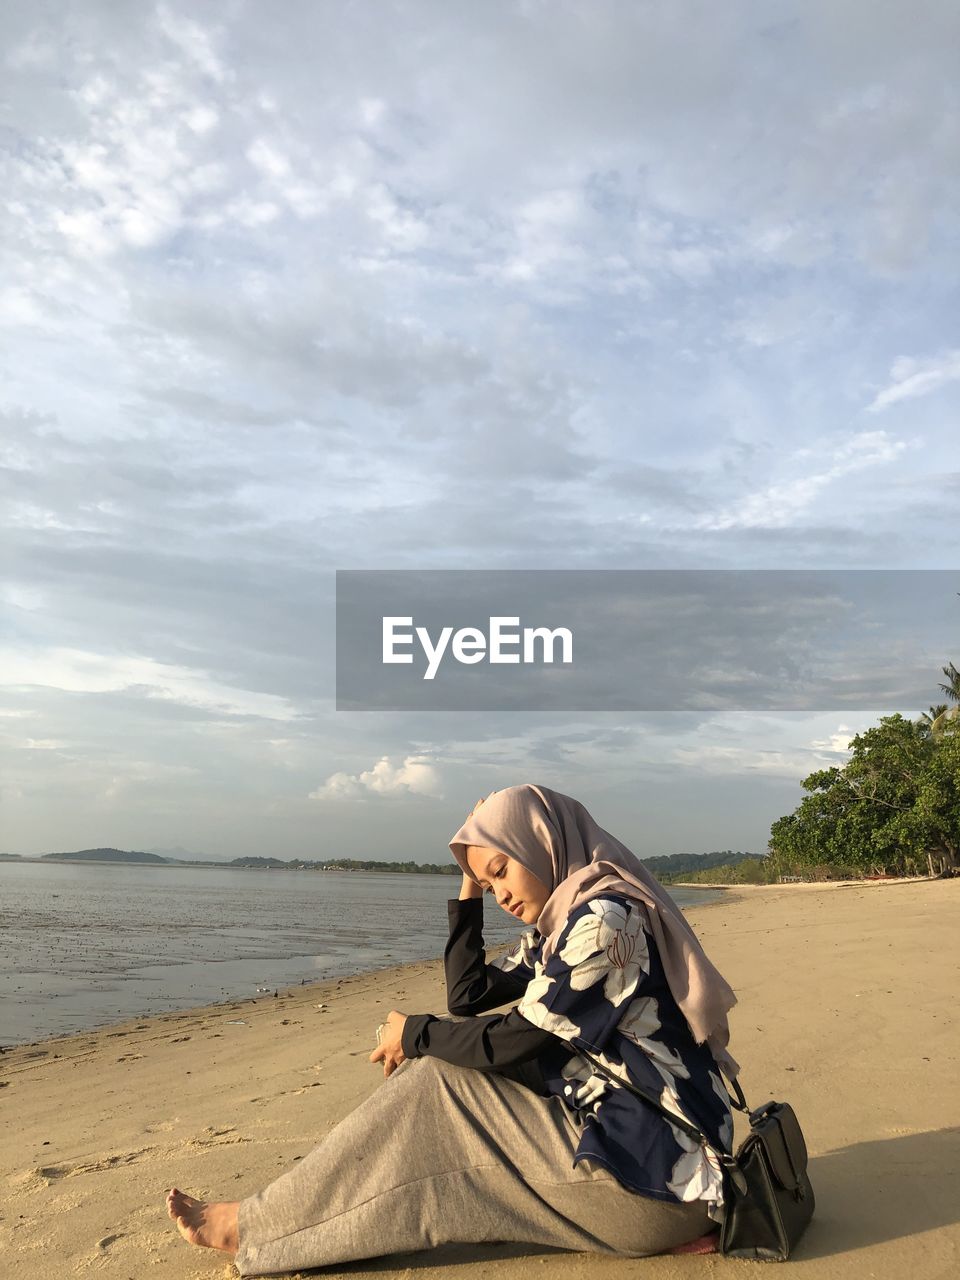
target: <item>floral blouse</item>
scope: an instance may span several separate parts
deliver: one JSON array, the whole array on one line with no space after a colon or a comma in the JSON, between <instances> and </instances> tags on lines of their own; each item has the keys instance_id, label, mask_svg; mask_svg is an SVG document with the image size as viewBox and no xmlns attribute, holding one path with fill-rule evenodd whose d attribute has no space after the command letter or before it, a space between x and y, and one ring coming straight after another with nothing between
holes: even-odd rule
<instances>
[{"instance_id":1,"label":"floral blouse","mask_svg":"<svg viewBox=\"0 0 960 1280\"><path fill-rule=\"evenodd\" d=\"M451 905L451 941L456 920L462 919L475 933L473 968L461 956L459 985L449 953L445 956L451 1012L504 1003L508 992L519 1002L510 1014L443 1023L427 1014L408 1018L402 1040L408 1058L424 1052L493 1070L536 1057L541 1093L558 1095L583 1125L574 1163L584 1159L606 1166L623 1185L641 1194L668 1201L706 1201L714 1215L722 1202L722 1173L716 1151L731 1151L733 1128L728 1095L709 1047L697 1044L669 988L643 905L613 892L588 901L571 914L546 965L541 958L543 939L535 929L527 930L511 953L485 966L480 935L483 905L475 900ZM597 1072L581 1051L587 1051L615 1075L625 1079L673 1113L696 1124L709 1138L710 1146L700 1145L634 1094Z\"/></svg>"}]
</instances>

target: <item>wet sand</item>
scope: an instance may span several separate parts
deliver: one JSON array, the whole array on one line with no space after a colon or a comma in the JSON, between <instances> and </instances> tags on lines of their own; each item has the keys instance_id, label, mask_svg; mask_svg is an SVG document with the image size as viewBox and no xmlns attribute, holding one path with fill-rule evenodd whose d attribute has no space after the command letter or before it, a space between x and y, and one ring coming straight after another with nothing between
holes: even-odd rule
<instances>
[{"instance_id":1,"label":"wet sand","mask_svg":"<svg viewBox=\"0 0 960 1280\"><path fill-rule=\"evenodd\" d=\"M21 1280L52 1280L85 1273L108 1280L190 1280L237 1275L227 1257L187 1246L164 1213L163 1189L172 1183L195 1195L239 1200L288 1168L382 1081L381 1069L367 1062L377 1024L388 1010L444 1012L440 960L308 986L266 997L147 1019L8 1050L0 1058L0 1102L4 1119L0 1221L2 1273ZM792 1265L815 1280L908 1274L912 1280L936 1280L960 1273L960 1101L956 996L960 965L957 923L960 881L737 887L716 903L687 912L709 953L739 993L731 1046L742 1065L742 1084L753 1106L774 1096L793 1102L807 1136L819 1211ZM532 1267L565 1279L744 1275L754 1264L707 1257L626 1260L496 1246L459 1246L328 1269L323 1275L521 1280Z\"/></svg>"}]
</instances>

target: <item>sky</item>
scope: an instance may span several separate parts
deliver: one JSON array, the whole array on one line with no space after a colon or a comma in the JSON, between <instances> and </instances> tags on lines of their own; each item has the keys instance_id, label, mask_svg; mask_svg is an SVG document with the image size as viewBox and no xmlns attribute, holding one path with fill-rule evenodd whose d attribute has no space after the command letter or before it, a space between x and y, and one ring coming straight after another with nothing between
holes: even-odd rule
<instances>
[{"instance_id":1,"label":"sky","mask_svg":"<svg viewBox=\"0 0 960 1280\"><path fill-rule=\"evenodd\" d=\"M462 0L172 4L40 3L0 8L0 850L28 855L82 847L179 848L207 856L448 858L447 842L479 796L517 782L538 782L574 796L640 855L765 848L771 822L798 804L807 772L844 761L851 736L903 704L807 713L336 711L334 590L336 569L956 569L960 539L957 410L960 381L957 280L960 13L948 0L742 3L537 0L480 5ZM918 620L916 661L929 661L932 704L942 664L960 654L927 650Z\"/></svg>"}]
</instances>

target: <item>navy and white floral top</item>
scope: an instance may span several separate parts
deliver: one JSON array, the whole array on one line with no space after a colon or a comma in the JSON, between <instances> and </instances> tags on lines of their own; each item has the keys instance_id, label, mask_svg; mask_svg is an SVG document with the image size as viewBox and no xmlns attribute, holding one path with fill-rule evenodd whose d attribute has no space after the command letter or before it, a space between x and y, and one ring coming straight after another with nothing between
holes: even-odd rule
<instances>
[{"instance_id":1,"label":"navy and white floral top","mask_svg":"<svg viewBox=\"0 0 960 1280\"><path fill-rule=\"evenodd\" d=\"M717 1151L730 1152L733 1132L729 1098L709 1047L697 1044L669 988L643 905L612 892L588 901L571 914L546 965L542 960L543 937L534 929L527 930L511 953L486 965L482 945L482 903L476 899L450 903L451 939L445 955L450 1012L474 1012L520 997L510 1014L453 1022L422 1014L408 1017L402 1044L407 1058L426 1053L524 1079L522 1063L535 1059L541 1092L559 1096L583 1125L574 1163L584 1159L606 1166L624 1187L667 1202L705 1200L715 1214L722 1201L722 1176ZM699 1144L636 1096L597 1072L581 1052L586 1051L672 1112L696 1124L710 1139L709 1147Z\"/></svg>"}]
</instances>

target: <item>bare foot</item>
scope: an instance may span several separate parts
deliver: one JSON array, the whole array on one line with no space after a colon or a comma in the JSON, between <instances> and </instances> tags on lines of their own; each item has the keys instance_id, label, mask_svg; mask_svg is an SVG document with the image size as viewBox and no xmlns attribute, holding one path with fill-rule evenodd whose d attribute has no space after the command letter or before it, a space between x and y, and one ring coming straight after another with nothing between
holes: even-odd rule
<instances>
[{"instance_id":1,"label":"bare foot","mask_svg":"<svg viewBox=\"0 0 960 1280\"><path fill-rule=\"evenodd\" d=\"M175 1221L181 1235L192 1244L218 1249L234 1255L238 1248L238 1202L206 1203L181 1192L176 1188L171 1188L166 1195L167 1213Z\"/></svg>"}]
</instances>

